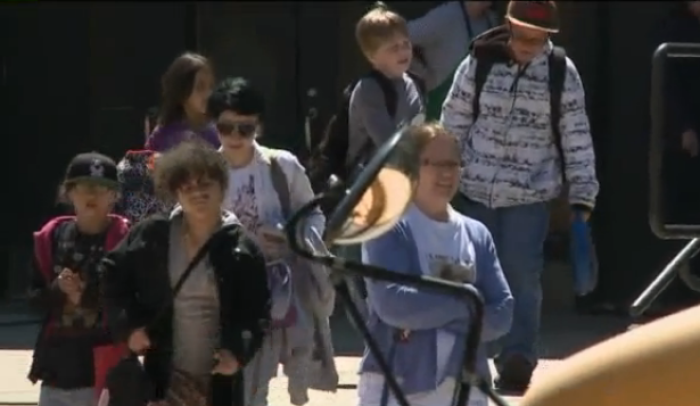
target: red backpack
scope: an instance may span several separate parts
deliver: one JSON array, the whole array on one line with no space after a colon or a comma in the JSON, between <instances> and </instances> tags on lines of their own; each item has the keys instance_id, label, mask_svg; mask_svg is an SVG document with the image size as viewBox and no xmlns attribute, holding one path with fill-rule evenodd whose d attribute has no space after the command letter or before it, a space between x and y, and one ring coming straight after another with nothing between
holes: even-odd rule
<instances>
[{"instance_id":1,"label":"red backpack","mask_svg":"<svg viewBox=\"0 0 700 406\"><path fill-rule=\"evenodd\" d=\"M38 231L34 233L34 253L37 265L49 286L55 278L53 270L54 254L53 250L54 244L53 237L55 232L59 227L75 220L75 216L59 216L51 220ZM93 348L96 394L99 395L105 384L107 372L120 361L127 352L123 344L112 344ZM122 240L129 230L129 222L126 218L116 215L109 215L112 220L105 243L105 250L111 250ZM44 334L49 334L53 327L50 322L45 328ZM103 314L103 325L106 329L106 319Z\"/></svg>"}]
</instances>

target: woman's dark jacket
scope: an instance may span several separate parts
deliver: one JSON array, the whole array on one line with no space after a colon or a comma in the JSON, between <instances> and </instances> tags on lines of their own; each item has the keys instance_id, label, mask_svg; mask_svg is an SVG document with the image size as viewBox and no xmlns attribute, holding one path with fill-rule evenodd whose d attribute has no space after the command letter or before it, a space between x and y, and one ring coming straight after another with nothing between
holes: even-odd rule
<instances>
[{"instance_id":1,"label":"woman's dark jacket","mask_svg":"<svg viewBox=\"0 0 700 406\"><path fill-rule=\"evenodd\" d=\"M167 215L155 215L144 220L132 228L120 245L106 255L103 261L102 274L103 299L110 330L117 340L126 340L134 329L146 327L152 347L145 353L144 368L151 381L152 391L151 400L162 400L168 388L172 361L172 340L173 294L168 268L169 233L170 221ZM231 351L243 367L261 347L265 331L269 323L270 299L264 260L260 250L245 234L243 227L237 223L224 227L212 237L208 259L214 269L218 286L220 306L220 347Z\"/></svg>"}]
</instances>

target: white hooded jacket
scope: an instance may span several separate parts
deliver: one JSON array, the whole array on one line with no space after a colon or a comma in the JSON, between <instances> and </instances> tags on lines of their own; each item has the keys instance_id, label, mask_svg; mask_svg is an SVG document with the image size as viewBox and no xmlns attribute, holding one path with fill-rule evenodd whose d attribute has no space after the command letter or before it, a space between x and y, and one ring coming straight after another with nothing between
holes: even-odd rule
<instances>
[{"instance_id":1,"label":"white hooded jacket","mask_svg":"<svg viewBox=\"0 0 700 406\"><path fill-rule=\"evenodd\" d=\"M460 64L450 91L444 104L441 119L442 124L459 138L463 165L460 191L470 199L492 208L504 207L548 201L559 196L562 188L561 166L551 127L550 116L548 56L553 47L550 41L541 54L522 70L518 65L494 64L481 91L479 117L473 121L473 99L475 92L476 59L470 55ZM567 68L561 103L561 119L559 125L569 191L569 203L593 207L599 187L596 177L594 152L586 110L583 84L574 63L567 57Z\"/></svg>"}]
</instances>

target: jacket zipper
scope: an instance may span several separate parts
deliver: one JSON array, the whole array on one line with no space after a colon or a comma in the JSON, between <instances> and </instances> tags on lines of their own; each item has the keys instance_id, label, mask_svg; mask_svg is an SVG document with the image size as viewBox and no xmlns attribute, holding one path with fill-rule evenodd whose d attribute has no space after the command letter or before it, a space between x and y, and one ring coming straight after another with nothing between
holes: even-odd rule
<instances>
[{"instance_id":1,"label":"jacket zipper","mask_svg":"<svg viewBox=\"0 0 700 406\"><path fill-rule=\"evenodd\" d=\"M510 128L510 124L515 104L517 100L517 93L519 81L524 74L527 69L530 65L530 62L523 65L518 65L517 71L514 79L509 90L509 94L511 97L511 105L508 113L507 122L507 127L503 135L503 140L505 145L507 139L508 131ZM497 170L494 176L491 189L490 197L491 207L494 203L494 191L496 184L498 176L498 172L501 168L499 165ZM506 149L506 153L508 152Z\"/></svg>"}]
</instances>

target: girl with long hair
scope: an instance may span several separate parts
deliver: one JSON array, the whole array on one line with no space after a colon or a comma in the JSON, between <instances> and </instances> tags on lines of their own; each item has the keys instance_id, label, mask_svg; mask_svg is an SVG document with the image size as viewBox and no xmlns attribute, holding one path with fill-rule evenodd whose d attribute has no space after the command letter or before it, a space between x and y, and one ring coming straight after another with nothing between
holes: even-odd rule
<instances>
[{"instance_id":1,"label":"girl with long hair","mask_svg":"<svg viewBox=\"0 0 700 406\"><path fill-rule=\"evenodd\" d=\"M175 59L162 77L162 102L156 127L148 138L146 144L146 149L163 152L188 139L198 138L215 147L219 146L216 130L208 118L207 111L207 101L212 91L214 80L214 74L210 62L203 56L195 53L187 52Z\"/></svg>"}]
</instances>

